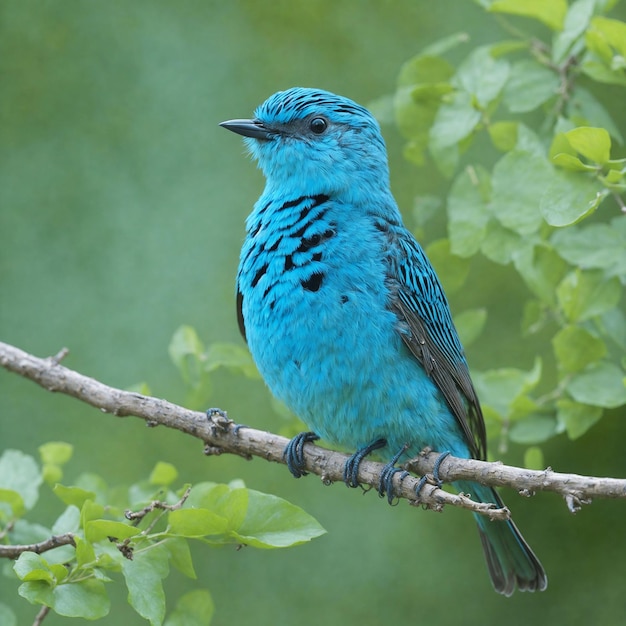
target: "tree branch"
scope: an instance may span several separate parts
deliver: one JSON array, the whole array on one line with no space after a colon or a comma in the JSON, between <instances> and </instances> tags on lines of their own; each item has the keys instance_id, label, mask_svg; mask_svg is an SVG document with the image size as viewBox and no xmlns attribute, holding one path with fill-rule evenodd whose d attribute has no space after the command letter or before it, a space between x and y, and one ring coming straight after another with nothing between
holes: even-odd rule
<instances>
[{"instance_id":1,"label":"tree branch","mask_svg":"<svg viewBox=\"0 0 626 626\"><path fill-rule=\"evenodd\" d=\"M214 455L229 453L249 459L256 456L272 462L285 463L283 452L288 440L274 434L246 427L237 427L232 420L216 411L209 419L205 413L189 410L164 400L110 387L61 365L59 361L67 352L63 350L55 357L41 359L0 341L0 365L6 369L35 382L49 391L67 394L117 417L134 416L144 419L149 427L160 425L175 429L202 440L205 444L205 454ZM554 472L549 468L544 471L535 471L494 463L447 457L439 468L439 476L443 481L469 480L492 486L505 486L513 488L523 495L531 495L538 491L551 491L563 495L572 513L594 498L626 498L626 479L592 477ZM446 504L467 509L494 519L508 519L510 511L474 501L465 495L448 493L427 482L417 498L414 492L419 480L410 475L401 480L397 473L394 479L394 492L397 497L408 499L412 503L439 510ZM348 456L307 443L304 454L307 471L319 475L326 484L343 480L343 467ZM365 460L360 467L358 479L361 484L377 488L383 464ZM430 474L439 455L433 452L427 452L409 462L406 467L419 475Z\"/></svg>"},{"instance_id":2,"label":"tree branch","mask_svg":"<svg viewBox=\"0 0 626 626\"><path fill-rule=\"evenodd\" d=\"M66 545L70 545L75 546L74 534L70 533L66 533L61 535L54 535L43 541L34 544L14 545L0 545L0 558L16 559L24 552L32 552L39 554L58 547Z\"/></svg>"}]
</instances>

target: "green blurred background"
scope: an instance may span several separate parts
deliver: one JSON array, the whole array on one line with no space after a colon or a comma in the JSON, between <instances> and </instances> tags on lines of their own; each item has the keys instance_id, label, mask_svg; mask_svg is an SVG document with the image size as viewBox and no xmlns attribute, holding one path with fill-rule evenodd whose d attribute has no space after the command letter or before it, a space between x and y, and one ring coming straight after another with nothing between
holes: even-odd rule
<instances>
[{"instance_id":1,"label":"green blurred background","mask_svg":"<svg viewBox=\"0 0 626 626\"><path fill-rule=\"evenodd\" d=\"M272 92L295 85L314 86L339 92L365 104L393 91L399 66L432 40L465 29L474 46L504 37L493 19L468 0L306 2L115 0L104 2L7 0L0 5L0 338L43 357L69 346L66 366L123 388L147 380L156 396L182 402L186 393L166 350L174 330L183 323L194 325L205 341L240 341L234 313L233 285L245 218L262 187L262 176L246 158L241 141L218 127L219 120L247 116ZM145 477L158 459L176 464L184 481L244 479L249 487L283 496L315 515L330 533L308 545L284 551L197 547L194 556L199 578L190 586L210 588L217 606L213 624L330 625L428 622L435 624L619 624L626 615L624 503L598 501L573 518L557 496L540 495L530 501L504 493L515 518L546 567L551 584L545 594L501 598L491 589L473 522L465 512L447 509L439 515L402 506L390 508L372 494L365 497L340 485L325 489L315 477L295 482L284 467L232 458L204 458L200 443L165 429L147 430L139 419L118 420L65 397L56 397L13 375L0 371L0 450L16 447L36 456L38 445L51 440L69 441L76 447L67 478L88 470L105 476L110 484L133 482ZM547 463L560 470L620 476L626 474L624 421L609 416L574 444L561 435L544 449ZM282 427L262 383L219 372L214 377L210 404L227 409L236 420L273 431ZM402 141L393 126L386 126L394 192L409 221L416 193L444 193L446 183L429 168L418 170L402 159ZM469 350L470 363L479 368L513 365L530 369L531 349L492 339L506 336L506 326ZM451 299L495 310L504 306L496 268L490 266L483 286ZM122 584L109 586L114 606L103 624L145 624L127 605ZM37 609L15 597L15 583L0 577L0 599L19 611L19 623L31 623ZM169 607L190 584L174 571L167 582ZM51 523L60 510L53 498L43 498L40 522ZM623 102L610 102L604 101L622 126L626 118ZM523 451L514 447L505 460L520 464ZM70 622L51 614L45 624ZM518 333L519 311L510 318Z\"/></svg>"}]
</instances>

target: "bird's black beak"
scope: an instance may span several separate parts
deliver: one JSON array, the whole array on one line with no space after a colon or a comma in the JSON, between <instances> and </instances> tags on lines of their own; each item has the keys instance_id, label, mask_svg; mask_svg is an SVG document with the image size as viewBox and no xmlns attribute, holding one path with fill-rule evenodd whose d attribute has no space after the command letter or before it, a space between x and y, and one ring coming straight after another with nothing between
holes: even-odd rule
<instances>
[{"instance_id":1,"label":"bird's black beak","mask_svg":"<svg viewBox=\"0 0 626 626\"><path fill-rule=\"evenodd\" d=\"M245 137L249 137L262 140L269 140L274 133L260 121L255 119L235 119L222 122L219 125L229 130Z\"/></svg>"}]
</instances>

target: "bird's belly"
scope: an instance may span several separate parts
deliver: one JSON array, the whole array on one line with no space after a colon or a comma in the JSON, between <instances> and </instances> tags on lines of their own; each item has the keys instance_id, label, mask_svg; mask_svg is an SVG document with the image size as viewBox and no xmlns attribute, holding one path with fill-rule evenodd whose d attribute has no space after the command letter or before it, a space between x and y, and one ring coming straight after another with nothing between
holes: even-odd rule
<instances>
[{"instance_id":1,"label":"bird's belly","mask_svg":"<svg viewBox=\"0 0 626 626\"><path fill-rule=\"evenodd\" d=\"M390 457L407 442L411 447L407 454L416 454L425 446L449 451L451 442L458 441L454 454L464 456L469 455L457 424L441 394L419 363L405 347L397 328L397 317L386 307L386 294L375 290L351 290L328 281L318 292L295 290L280 297L271 313L252 298L244 309L249 347L263 377L273 393L322 438L348 449L355 449L382 437L389 442L382 456Z\"/></svg>"}]
</instances>

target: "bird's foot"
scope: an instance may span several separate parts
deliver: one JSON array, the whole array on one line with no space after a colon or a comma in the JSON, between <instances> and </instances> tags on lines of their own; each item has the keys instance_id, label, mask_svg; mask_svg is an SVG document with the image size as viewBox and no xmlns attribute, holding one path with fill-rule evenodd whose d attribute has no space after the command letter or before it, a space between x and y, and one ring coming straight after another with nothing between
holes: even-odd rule
<instances>
[{"instance_id":1,"label":"bird's foot","mask_svg":"<svg viewBox=\"0 0 626 626\"><path fill-rule=\"evenodd\" d=\"M343 478L344 482L348 487L355 488L359 486L358 477L358 473L360 465L363 459L371 453L387 445L387 441L384 439L378 439L357 450L346 462L344 467Z\"/></svg>"},{"instance_id":2,"label":"bird's foot","mask_svg":"<svg viewBox=\"0 0 626 626\"><path fill-rule=\"evenodd\" d=\"M415 494L419 497L421 491L426 483L428 482L439 488L444 484L439 475L439 471L441 464L451 453L448 451L440 453L434 464L432 475L426 474L420 478L416 487L415 488Z\"/></svg>"},{"instance_id":3,"label":"bird's foot","mask_svg":"<svg viewBox=\"0 0 626 626\"><path fill-rule=\"evenodd\" d=\"M232 425L234 435L237 436L241 428L246 428L246 426L242 424L235 424L233 420L229 419L226 411L218 408L210 408L206 410L207 418L211 424L212 430L226 430L227 427Z\"/></svg>"},{"instance_id":4,"label":"bird's foot","mask_svg":"<svg viewBox=\"0 0 626 626\"><path fill-rule=\"evenodd\" d=\"M410 474L409 472L401 468L394 467L401 456L405 453L409 446L407 442L384 467L381 473L378 489L378 493L381 498L386 494L389 504L392 505L394 500L393 479L396 473L401 472L400 481Z\"/></svg>"},{"instance_id":5,"label":"bird's foot","mask_svg":"<svg viewBox=\"0 0 626 626\"><path fill-rule=\"evenodd\" d=\"M320 437L313 432L304 432L298 434L289 441L283 453L283 457L286 461L289 470L295 478L299 478L309 474L305 470L305 464L303 450L304 444L318 440Z\"/></svg>"}]
</instances>

